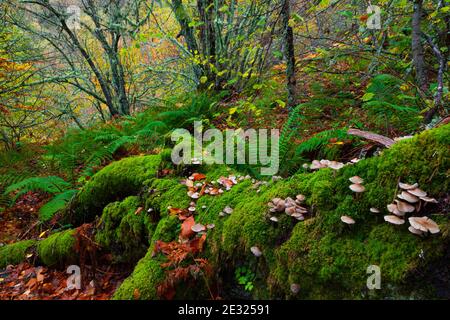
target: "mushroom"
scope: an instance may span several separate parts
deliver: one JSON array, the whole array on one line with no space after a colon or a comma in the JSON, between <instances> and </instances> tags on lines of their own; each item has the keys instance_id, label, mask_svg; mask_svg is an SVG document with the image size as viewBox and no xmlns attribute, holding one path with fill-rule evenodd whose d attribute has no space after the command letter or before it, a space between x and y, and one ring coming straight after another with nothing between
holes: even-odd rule
<instances>
[{"instance_id":1,"label":"mushroom","mask_svg":"<svg viewBox=\"0 0 450 320\"><path fill-rule=\"evenodd\" d=\"M424 197L420 197L420 199L426 202L437 203L439 202L434 198L429 197L425 196Z\"/></svg>"},{"instance_id":2,"label":"mushroom","mask_svg":"<svg viewBox=\"0 0 450 320\"><path fill-rule=\"evenodd\" d=\"M404 216L404 212L403 212L399 210L397 205L393 203L388 205L387 204L387 208L389 212L393 213L398 216Z\"/></svg>"},{"instance_id":3,"label":"mushroom","mask_svg":"<svg viewBox=\"0 0 450 320\"><path fill-rule=\"evenodd\" d=\"M205 227L207 227L207 229L213 229L215 226L215 224L209 224Z\"/></svg>"},{"instance_id":4,"label":"mushroom","mask_svg":"<svg viewBox=\"0 0 450 320\"><path fill-rule=\"evenodd\" d=\"M370 212L375 213L380 213L379 209L372 207L370 208Z\"/></svg>"},{"instance_id":5,"label":"mushroom","mask_svg":"<svg viewBox=\"0 0 450 320\"><path fill-rule=\"evenodd\" d=\"M300 202L300 203L304 201L306 197L304 195L300 194L299 193L296 197L296 202Z\"/></svg>"},{"instance_id":6,"label":"mushroom","mask_svg":"<svg viewBox=\"0 0 450 320\"><path fill-rule=\"evenodd\" d=\"M404 200L410 203L415 203L419 201L419 198L414 195L413 195L407 191L401 191L403 192L399 195L398 196L399 198Z\"/></svg>"},{"instance_id":7,"label":"mushroom","mask_svg":"<svg viewBox=\"0 0 450 320\"><path fill-rule=\"evenodd\" d=\"M418 235L422 235L423 233L424 232L419 229L414 228L413 226L409 226L408 229L411 233Z\"/></svg>"},{"instance_id":8,"label":"mushroom","mask_svg":"<svg viewBox=\"0 0 450 320\"><path fill-rule=\"evenodd\" d=\"M404 190L408 190L413 189L418 187L418 184L416 183L412 184L412 185L410 184L399 182L399 187Z\"/></svg>"},{"instance_id":9,"label":"mushroom","mask_svg":"<svg viewBox=\"0 0 450 320\"><path fill-rule=\"evenodd\" d=\"M355 220L348 216L345 215L340 217L341 221L348 225L355 224Z\"/></svg>"},{"instance_id":10,"label":"mushroom","mask_svg":"<svg viewBox=\"0 0 450 320\"><path fill-rule=\"evenodd\" d=\"M424 191L418 188L416 188L408 190L409 193L414 195L418 197L425 197L427 196L427 192Z\"/></svg>"},{"instance_id":11,"label":"mushroom","mask_svg":"<svg viewBox=\"0 0 450 320\"><path fill-rule=\"evenodd\" d=\"M392 223L390 224L400 225L404 224L405 221L404 220L400 218L395 215L387 215L383 217L386 222Z\"/></svg>"},{"instance_id":12,"label":"mushroom","mask_svg":"<svg viewBox=\"0 0 450 320\"><path fill-rule=\"evenodd\" d=\"M226 213L222 212L220 212L219 215L221 217L225 217L226 215Z\"/></svg>"},{"instance_id":13,"label":"mushroom","mask_svg":"<svg viewBox=\"0 0 450 320\"><path fill-rule=\"evenodd\" d=\"M415 208L415 207L405 202L399 200L395 200L395 201L397 205L398 210L402 212L413 212Z\"/></svg>"},{"instance_id":14,"label":"mushroom","mask_svg":"<svg viewBox=\"0 0 450 320\"><path fill-rule=\"evenodd\" d=\"M204 225L200 224L194 224L191 228L192 231L196 233L198 233L206 230L206 227Z\"/></svg>"},{"instance_id":15,"label":"mushroom","mask_svg":"<svg viewBox=\"0 0 450 320\"><path fill-rule=\"evenodd\" d=\"M310 166L310 169L315 170L323 168L325 166L322 163L317 160L313 160Z\"/></svg>"},{"instance_id":16,"label":"mushroom","mask_svg":"<svg viewBox=\"0 0 450 320\"><path fill-rule=\"evenodd\" d=\"M288 207L285 209L285 213L289 215L294 215L292 214L296 213L296 208L294 207Z\"/></svg>"},{"instance_id":17,"label":"mushroom","mask_svg":"<svg viewBox=\"0 0 450 320\"><path fill-rule=\"evenodd\" d=\"M295 213L291 215L292 217L300 221L303 221L304 219L304 218L303 214L299 213Z\"/></svg>"},{"instance_id":18,"label":"mushroom","mask_svg":"<svg viewBox=\"0 0 450 320\"><path fill-rule=\"evenodd\" d=\"M274 216L272 216L271 218L270 216L270 221L274 222L278 222L278 218Z\"/></svg>"},{"instance_id":19,"label":"mushroom","mask_svg":"<svg viewBox=\"0 0 450 320\"><path fill-rule=\"evenodd\" d=\"M327 166L330 168L334 170L338 170L344 167L344 163L335 161L331 161L329 165Z\"/></svg>"},{"instance_id":20,"label":"mushroom","mask_svg":"<svg viewBox=\"0 0 450 320\"><path fill-rule=\"evenodd\" d=\"M203 206L200 208L205 209L208 207L206 205L201 205Z\"/></svg>"},{"instance_id":21,"label":"mushroom","mask_svg":"<svg viewBox=\"0 0 450 320\"><path fill-rule=\"evenodd\" d=\"M231 214L233 211L233 209L231 207L227 206L223 209L223 212L227 214Z\"/></svg>"},{"instance_id":22,"label":"mushroom","mask_svg":"<svg viewBox=\"0 0 450 320\"><path fill-rule=\"evenodd\" d=\"M254 246L250 248L251 252L257 257L260 257L262 255L262 251L256 246Z\"/></svg>"},{"instance_id":23,"label":"mushroom","mask_svg":"<svg viewBox=\"0 0 450 320\"><path fill-rule=\"evenodd\" d=\"M290 289L293 294L298 294L300 290L300 286L298 284L294 283L292 285L291 283Z\"/></svg>"},{"instance_id":24,"label":"mushroom","mask_svg":"<svg viewBox=\"0 0 450 320\"><path fill-rule=\"evenodd\" d=\"M196 208L191 206L191 207L188 208L188 211L191 212L195 212Z\"/></svg>"},{"instance_id":25,"label":"mushroom","mask_svg":"<svg viewBox=\"0 0 450 320\"><path fill-rule=\"evenodd\" d=\"M349 181L353 183L354 184L361 184L365 181L360 177L358 176L354 176L350 178L349 177Z\"/></svg>"},{"instance_id":26,"label":"mushroom","mask_svg":"<svg viewBox=\"0 0 450 320\"><path fill-rule=\"evenodd\" d=\"M439 226L431 219L425 216L423 217L411 217L408 219L412 227L419 230L426 232L428 231L433 234L439 233L440 231Z\"/></svg>"},{"instance_id":27,"label":"mushroom","mask_svg":"<svg viewBox=\"0 0 450 320\"><path fill-rule=\"evenodd\" d=\"M348 187L352 190L352 191L356 193L360 193L365 191L365 187L360 184L353 184Z\"/></svg>"}]
</instances>

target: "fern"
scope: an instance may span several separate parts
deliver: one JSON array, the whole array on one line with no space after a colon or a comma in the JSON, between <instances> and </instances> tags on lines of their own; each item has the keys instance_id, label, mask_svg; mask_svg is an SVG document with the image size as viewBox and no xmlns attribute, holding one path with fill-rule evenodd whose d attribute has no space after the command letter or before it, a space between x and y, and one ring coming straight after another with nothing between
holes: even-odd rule
<instances>
[{"instance_id":1,"label":"fern","mask_svg":"<svg viewBox=\"0 0 450 320\"><path fill-rule=\"evenodd\" d=\"M309 153L315 151L320 151L325 146L329 144L330 139L335 138L340 140L348 138L353 138L347 134L347 130L343 129L333 129L331 130L326 130L318 133L312 137L303 142L296 148L295 153L299 156L305 153Z\"/></svg>"},{"instance_id":2,"label":"fern","mask_svg":"<svg viewBox=\"0 0 450 320\"><path fill-rule=\"evenodd\" d=\"M48 177L36 177L28 178L17 183L13 184L6 188L4 194L7 195L13 192L17 192L12 202L14 202L22 195L30 191L40 191L49 193L54 194L62 192L67 190L72 185L63 179L59 177L55 176L50 176Z\"/></svg>"},{"instance_id":3,"label":"fern","mask_svg":"<svg viewBox=\"0 0 450 320\"><path fill-rule=\"evenodd\" d=\"M74 197L78 190L71 189L58 194L54 197L48 202L40 208L39 213L39 217L41 221L47 221L51 219L54 215L54 214L63 209L70 200Z\"/></svg>"}]
</instances>

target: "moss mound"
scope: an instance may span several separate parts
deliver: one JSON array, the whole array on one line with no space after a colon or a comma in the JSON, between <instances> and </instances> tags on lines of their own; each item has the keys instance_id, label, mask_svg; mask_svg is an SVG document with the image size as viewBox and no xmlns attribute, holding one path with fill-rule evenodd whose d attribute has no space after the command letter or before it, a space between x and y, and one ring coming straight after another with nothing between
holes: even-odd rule
<instances>
[{"instance_id":1,"label":"moss mound","mask_svg":"<svg viewBox=\"0 0 450 320\"><path fill-rule=\"evenodd\" d=\"M66 218L74 225L78 225L84 222L89 222L96 216L101 214L104 207L111 202L122 200L127 196L136 195L142 188L144 181L156 176L157 171L162 157L158 155L145 156L129 157L113 163L107 166L94 175L92 178L77 195L65 214Z\"/></svg>"},{"instance_id":2,"label":"moss mound","mask_svg":"<svg viewBox=\"0 0 450 320\"><path fill-rule=\"evenodd\" d=\"M26 255L30 250L34 246L35 242L34 240L27 240L21 241L16 243L4 246L0 248L0 268L4 268L8 265L12 264L12 265L20 263L26 259Z\"/></svg>"},{"instance_id":3,"label":"moss mound","mask_svg":"<svg viewBox=\"0 0 450 320\"><path fill-rule=\"evenodd\" d=\"M75 246L76 240L74 236L76 231L77 230L67 230L60 232L56 233L41 241L37 245L37 250L39 261L45 265L50 266L61 265L69 263L75 263L77 260L77 255L75 251Z\"/></svg>"},{"instance_id":4,"label":"moss mound","mask_svg":"<svg viewBox=\"0 0 450 320\"><path fill-rule=\"evenodd\" d=\"M140 205L138 197L132 196L121 202L111 203L104 208L100 222L100 226L96 234L96 241L105 249L113 253L116 262L121 262L134 263L144 256L149 246L149 241L156 224L152 222L150 216L142 209L137 211Z\"/></svg>"}]
</instances>

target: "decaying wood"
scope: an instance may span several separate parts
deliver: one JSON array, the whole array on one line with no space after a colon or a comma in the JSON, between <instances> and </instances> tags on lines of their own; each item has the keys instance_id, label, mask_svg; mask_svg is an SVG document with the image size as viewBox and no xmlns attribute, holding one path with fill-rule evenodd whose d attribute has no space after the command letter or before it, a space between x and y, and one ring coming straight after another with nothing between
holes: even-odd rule
<instances>
[{"instance_id":1,"label":"decaying wood","mask_svg":"<svg viewBox=\"0 0 450 320\"><path fill-rule=\"evenodd\" d=\"M375 133L364 131L356 129L349 129L347 132L348 134L357 136L368 140L373 141L386 147L389 147L396 142L392 139Z\"/></svg>"}]
</instances>

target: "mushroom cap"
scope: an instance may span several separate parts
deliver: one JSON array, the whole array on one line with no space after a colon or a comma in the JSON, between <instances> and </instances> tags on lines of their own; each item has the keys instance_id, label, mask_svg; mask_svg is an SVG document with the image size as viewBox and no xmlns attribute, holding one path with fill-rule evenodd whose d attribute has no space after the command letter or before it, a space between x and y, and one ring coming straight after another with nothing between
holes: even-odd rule
<instances>
[{"instance_id":1,"label":"mushroom cap","mask_svg":"<svg viewBox=\"0 0 450 320\"><path fill-rule=\"evenodd\" d=\"M397 209L402 212L413 212L415 209L415 207L410 204L399 200L395 200L395 201L397 205Z\"/></svg>"},{"instance_id":2,"label":"mushroom cap","mask_svg":"<svg viewBox=\"0 0 450 320\"><path fill-rule=\"evenodd\" d=\"M419 198L414 195L413 195L407 191L401 191L403 192L399 195L398 196L399 198L404 200L410 203L415 203L419 201Z\"/></svg>"},{"instance_id":3,"label":"mushroom cap","mask_svg":"<svg viewBox=\"0 0 450 320\"><path fill-rule=\"evenodd\" d=\"M331 162L331 161L326 159L322 159L321 158L320 163L323 167L329 166Z\"/></svg>"},{"instance_id":4,"label":"mushroom cap","mask_svg":"<svg viewBox=\"0 0 450 320\"><path fill-rule=\"evenodd\" d=\"M423 233L424 232L419 229L414 228L413 226L409 226L408 229L411 233L418 235L422 235Z\"/></svg>"},{"instance_id":5,"label":"mushroom cap","mask_svg":"<svg viewBox=\"0 0 450 320\"><path fill-rule=\"evenodd\" d=\"M317 160L313 160L310 166L310 169L315 170L319 169L324 167L324 166L321 162Z\"/></svg>"},{"instance_id":6,"label":"mushroom cap","mask_svg":"<svg viewBox=\"0 0 450 320\"><path fill-rule=\"evenodd\" d=\"M344 167L344 163L335 161L331 161L329 165L327 166L330 168L334 170L338 170Z\"/></svg>"},{"instance_id":7,"label":"mushroom cap","mask_svg":"<svg viewBox=\"0 0 450 320\"><path fill-rule=\"evenodd\" d=\"M251 252L257 257L260 257L262 255L262 251L256 246L254 246L250 248Z\"/></svg>"},{"instance_id":8,"label":"mushroom cap","mask_svg":"<svg viewBox=\"0 0 450 320\"><path fill-rule=\"evenodd\" d=\"M208 207L206 205L201 205L203 206L200 208L205 209Z\"/></svg>"},{"instance_id":9,"label":"mushroom cap","mask_svg":"<svg viewBox=\"0 0 450 320\"><path fill-rule=\"evenodd\" d=\"M431 219L425 216L423 217L411 217L408 219L412 227L419 230L426 232L428 231L433 234L441 232L440 231L439 226Z\"/></svg>"},{"instance_id":10,"label":"mushroom cap","mask_svg":"<svg viewBox=\"0 0 450 320\"><path fill-rule=\"evenodd\" d=\"M365 187L360 184L353 184L348 187L352 190L352 191L356 193L360 193L365 191Z\"/></svg>"},{"instance_id":11,"label":"mushroom cap","mask_svg":"<svg viewBox=\"0 0 450 320\"><path fill-rule=\"evenodd\" d=\"M193 212L197 209L196 208L191 206L191 207L188 208L188 211Z\"/></svg>"},{"instance_id":12,"label":"mushroom cap","mask_svg":"<svg viewBox=\"0 0 450 320\"><path fill-rule=\"evenodd\" d=\"M387 208L389 212L393 213L398 216L404 216L405 213L400 210L399 209L397 205L397 204L392 203L388 205L387 204Z\"/></svg>"},{"instance_id":13,"label":"mushroom cap","mask_svg":"<svg viewBox=\"0 0 450 320\"><path fill-rule=\"evenodd\" d=\"M416 188L408 190L409 193L415 195L417 197L425 197L427 196L427 192L424 191L418 188Z\"/></svg>"},{"instance_id":14,"label":"mushroom cap","mask_svg":"<svg viewBox=\"0 0 450 320\"><path fill-rule=\"evenodd\" d=\"M298 294L298 293L300 290L300 286L298 284L294 283L292 283L290 287L291 292L294 294Z\"/></svg>"},{"instance_id":15,"label":"mushroom cap","mask_svg":"<svg viewBox=\"0 0 450 320\"><path fill-rule=\"evenodd\" d=\"M371 207L370 210L370 212L375 213L380 213L379 209L375 208L376 207Z\"/></svg>"},{"instance_id":16,"label":"mushroom cap","mask_svg":"<svg viewBox=\"0 0 450 320\"><path fill-rule=\"evenodd\" d=\"M340 217L341 221L345 223L350 225L351 224L355 224L355 220L348 216L345 215Z\"/></svg>"},{"instance_id":17,"label":"mushroom cap","mask_svg":"<svg viewBox=\"0 0 450 320\"><path fill-rule=\"evenodd\" d=\"M365 181L360 177L358 176L354 176L350 178L349 177L349 181L353 183L354 184L361 184Z\"/></svg>"},{"instance_id":18,"label":"mushroom cap","mask_svg":"<svg viewBox=\"0 0 450 320\"><path fill-rule=\"evenodd\" d=\"M428 197L424 196L426 197L420 197L420 199L426 202L437 203L439 202L434 198Z\"/></svg>"},{"instance_id":19,"label":"mushroom cap","mask_svg":"<svg viewBox=\"0 0 450 320\"><path fill-rule=\"evenodd\" d=\"M200 224L196 223L198 224L194 224L191 228L192 231L197 233L200 232L205 231L206 229L206 227L204 225Z\"/></svg>"},{"instance_id":20,"label":"mushroom cap","mask_svg":"<svg viewBox=\"0 0 450 320\"><path fill-rule=\"evenodd\" d=\"M274 216L272 216L271 218L270 216L270 221L274 222L278 222L278 218Z\"/></svg>"},{"instance_id":21,"label":"mushroom cap","mask_svg":"<svg viewBox=\"0 0 450 320\"><path fill-rule=\"evenodd\" d=\"M234 211L231 207L227 206L223 209L223 211L224 213L229 214L230 214Z\"/></svg>"},{"instance_id":22,"label":"mushroom cap","mask_svg":"<svg viewBox=\"0 0 450 320\"><path fill-rule=\"evenodd\" d=\"M205 227L207 227L207 229L211 229L215 228L215 224L209 224Z\"/></svg>"},{"instance_id":23,"label":"mushroom cap","mask_svg":"<svg viewBox=\"0 0 450 320\"><path fill-rule=\"evenodd\" d=\"M297 213L295 213L290 216L300 221L303 221L304 219L304 218L303 214L299 213L295 212Z\"/></svg>"},{"instance_id":24,"label":"mushroom cap","mask_svg":"<svg viewBox=\"0 0 450 320\"><path fill-rule=\"evenodd\" d=\"M285 209L285 213L289 215L291 215L295 213L296 213L296 208L294 207L288 207L286 208Z\"/></svg>"},{"instance_id":25,"label":"mushroom cap","mask_svg":"<svg viewBox=\"0 0 450 320\"><path fill-rule=\"evenodd\" d=\"M392 224L399 225L404 224L405 222L404 220L395 215L386 215L385 217L384 215L384 220Z\"/></svg>"},{"instance_id":26,"label":"mushroom cap","mask_svg":"<svg viewBox=\"0 0 450 320\"><path fill-rule=\"evenodd\" d=\"M304 195L300 194L299 193L296 197L296 200L300 202L303 202L306 198Z\"/></svg>"},{"instance_id":27,"label":"mushroom cap","mask_svg":"<svg viewBox=\"0 0 450 320\"><path fill-rule=\"evenodd\" d=\"M418 184L416 183L412 184L412 185L410 184L399 182L399 187L404 190L408 190L413 189L418 187Z\"/></svg>"}]
</instances>

